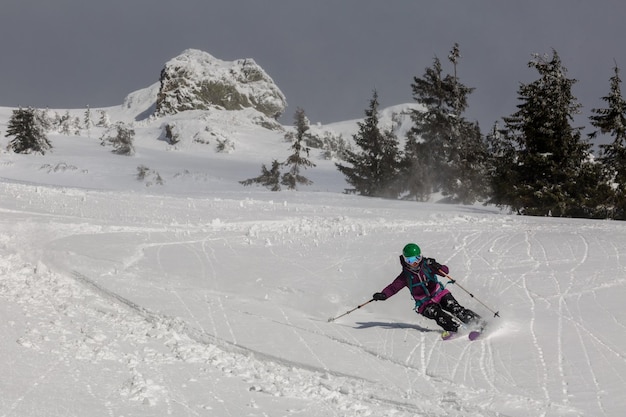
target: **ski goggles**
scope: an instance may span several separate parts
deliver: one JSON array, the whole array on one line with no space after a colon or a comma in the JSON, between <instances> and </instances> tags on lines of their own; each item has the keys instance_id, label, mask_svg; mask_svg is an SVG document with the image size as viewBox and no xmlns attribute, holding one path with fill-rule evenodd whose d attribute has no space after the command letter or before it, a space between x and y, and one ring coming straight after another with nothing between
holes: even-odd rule
<instances>
[{"instance_id":1,"label":"ski goggles","mask_svg":"<svg viewBox=\"0 0 626 417\"><path fill-rule=\"evenodd\" d=\"M420 256L413 256L409 257L404 257L406 263L412 265L418 263L422 260L422 257Z\"/></svg>"}]
</instances>

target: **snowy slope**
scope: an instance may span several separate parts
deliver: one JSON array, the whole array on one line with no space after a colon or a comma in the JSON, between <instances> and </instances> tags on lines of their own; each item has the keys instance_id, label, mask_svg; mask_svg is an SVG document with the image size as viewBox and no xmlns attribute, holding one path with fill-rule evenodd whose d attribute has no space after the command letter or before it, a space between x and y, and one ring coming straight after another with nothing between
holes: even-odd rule
<instances>
[{"instance_id":1,"label":"snowy slope","mask_svg":"<svg viewBox=\"0 0 626 417\"><path fill-rule=\"evenodd\" d=\"M346 185L331 161L314 158L317 167L304 173L316 183L299 191L274 193L258 188L243 188L238 181L260 174L260 165L289 154L281 133L258 128L233 112L190 115L191 120L214 117L212 123L237 143L233 153L216 153L213 147L187 141L174 148L159 138L163 120L146 119L137 123L136 157L117 156L99 144L97 130L70 137L51 135L54 151L44 156L0 153L0 354L0 416L502 416L625 416L626 327L626 224L619 222L520 217L482 206L457 206L371 199L341 194ZM464 339L441 342L436 324L412 312L413 304L406 290L384 302L372 303L331 323L327 321L366 301L398 275L398 252L408 241L417 241L425 253L450 266L452 276L482 301L500 312L501 318L492 318L489 336L471 343ZM143 104L109 109L114 120L132 120L147 107ZM163 186L135 179L137 165L146 165L164 178ZM488 317L492 315L458 287L450 287L461 303ZM11 109L0 109L0 131L4 130ZM8 140L2 133L0 147L4 149Z\"/></svg>"}]
</instances>

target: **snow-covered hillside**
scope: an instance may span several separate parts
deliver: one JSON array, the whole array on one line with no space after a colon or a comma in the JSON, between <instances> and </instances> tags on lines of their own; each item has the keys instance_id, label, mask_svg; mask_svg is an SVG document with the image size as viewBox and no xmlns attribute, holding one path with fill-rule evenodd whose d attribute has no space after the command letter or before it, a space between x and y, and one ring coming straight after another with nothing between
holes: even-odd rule
<instances>
[{"instance_id":1,"label":"snow-covered hillside","mask_svg":"<svg viewBox=\"0 0 626 417\"><path fill-rule=\"evenodd\" d=\"M44 156L0 153L0 355L0 416L397 416L617 417L626 414L626 331L626 224L619 222L520 217L482 206L458 206L372 199L341 194L346 185L332 162L311 155L317 166L303 173L315 183L296 192L271 192L261 188L242 187L238 181L258 175L261 166L290 153L282 133L255 126L246 112L193 112L183 116L135 121L137 155L120 157L101 145L97 128L77 136L49 135L55 149ZM497 319L458 287L450 287L460 302L490 319L490 331L484 339L441 341L435 323L415 314L407 290L384 302L371 303L333 322L327 321L366 301L399 273L398 255L404 243L416 241L426 254L450 266L452 276L479 299L501 313ZM232 153L216 153L214 143L182 141L174 147L162 139L162 125L183 120L186 127L200 120L236 143ZM113 120L133 121L150 106L144 94L133 95L135 105L107 109ZM0 109L0 148L6 149L5 128L11 109ZM315 128L348 132L355 122ZM144 180L137 180L137 167L143 165L152 171ZM164 184L153 180L157 172Z\"/></svg>"}]
</instances>

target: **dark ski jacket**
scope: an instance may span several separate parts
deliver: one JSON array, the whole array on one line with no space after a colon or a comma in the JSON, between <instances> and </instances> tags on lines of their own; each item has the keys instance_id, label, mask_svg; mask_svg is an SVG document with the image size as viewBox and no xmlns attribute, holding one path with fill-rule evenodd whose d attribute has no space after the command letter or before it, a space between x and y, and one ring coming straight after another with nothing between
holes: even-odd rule
<instances>
[{"instance_id":1,"label":"dark ski jacket","mask_svg":"<svg viewBox=\"0 0 626 417\"><path fill-rule=\"evenodd\" d=\"M432 262L436 262L434 258L424 258L416 270L411 270L400 255L400 262L402 266L402 272L386 287L381 291L389 298L405 287L409 288L412 296L416 302L415 308L420 314L428 304L439 301L444 295L450 293L438 279L437 276L443 276L445 275L435 270L429 264ZM441 271L447 275L450 269L445 265L441 265Z\"/></svg>"}]
</instances>

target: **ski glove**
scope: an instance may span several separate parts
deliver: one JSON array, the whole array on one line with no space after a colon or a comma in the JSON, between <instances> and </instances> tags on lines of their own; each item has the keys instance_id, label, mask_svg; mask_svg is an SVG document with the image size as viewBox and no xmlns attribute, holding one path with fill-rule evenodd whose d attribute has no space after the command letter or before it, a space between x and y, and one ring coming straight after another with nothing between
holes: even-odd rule
<instances>
[{"instance_id":1,"label":"ski glove","mask_svg":"<svg viewBox=\"0 0 626 417\"><path fill-rule=\"evenodd\" d=\"M381 292L373 294L373 300L379 301L383 301L387 299L387 296L383 293L379 293Z\"/></svg>"},{"instance_id":2,"label":"ski glove","mask_svg":"<svg viewBox=\"0 0 626 417\"><path fill-rule=\"evenodd\" d=\"M432 268L433 270L438 271L442 268L442 265L438 263L435 259L430 258L426 260L426 264Z\"/></svg>"}]
</instances>

